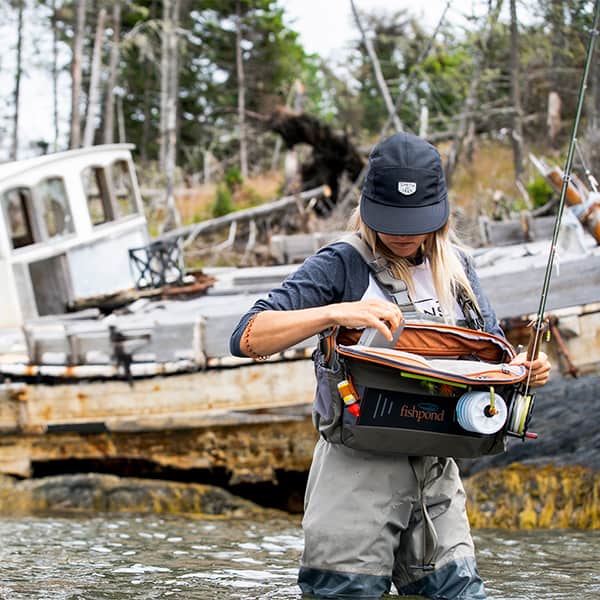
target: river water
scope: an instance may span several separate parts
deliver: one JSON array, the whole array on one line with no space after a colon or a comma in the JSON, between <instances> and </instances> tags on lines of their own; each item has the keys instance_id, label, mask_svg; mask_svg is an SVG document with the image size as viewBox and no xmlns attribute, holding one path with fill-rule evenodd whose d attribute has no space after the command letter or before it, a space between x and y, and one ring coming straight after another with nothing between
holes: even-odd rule
<instances>
[{"instance_id":1,"label":"river water","mask_svg":"<svg viewBox=\"0 0 600 600\"><path fill-rule=\"evenodd\" d=\"M14 600L37 598L46 600L179 598L188 599L285 599L300 598L294 582L303 541L299 520L294 518L251 523L237 520L197 519L188 517L127 516L121 515L87 518L0 518L0 598ZM600 532L562 531L509 532L487 530L475 532L480 571L486 583L490 599L504 600L544 599L600 599Z\"/></svg>"}]
</instances>

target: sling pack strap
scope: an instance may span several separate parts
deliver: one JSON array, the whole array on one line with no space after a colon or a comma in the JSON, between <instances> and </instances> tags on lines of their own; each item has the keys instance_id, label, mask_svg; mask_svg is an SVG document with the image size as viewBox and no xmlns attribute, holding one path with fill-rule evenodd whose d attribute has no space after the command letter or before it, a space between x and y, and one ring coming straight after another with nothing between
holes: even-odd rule
<instances>
[{"instance_id":1,"label":"sling pack strap","mask_svg":"<svg viewBox=\"0 0 600 600\"><path fill-rule=\"evenodd\" d=\"M387 259L382 256L376 256L366 242L362 239L358 233L352 233L342 237L339 241L351 245L361 256L370 269L376 280L391 296L404 313L416 312L415 306L410 298L406 282L394 278ZM463 313L467 326L475 330L483 330L485 325L483 317L479 309L469 297L463 288L459 286L456 299Z\"/></svg>"},{"instance_id":2,"label":"sling pack strap","mask_svg":"<svg viewBox=\"0 0 600 600\"><path fill-rule=\"evenodd\" d=\"M416 310L414 305L410 298L407 285L404 281L394 278L390 270L388 262L383 256L375 256L368 244L355 232L344 237L339 240L352 246L361 256L370 269L377 282L390 294L396 304L400 307L403 312L415 312Z\"/></svg>"}]
</instances>

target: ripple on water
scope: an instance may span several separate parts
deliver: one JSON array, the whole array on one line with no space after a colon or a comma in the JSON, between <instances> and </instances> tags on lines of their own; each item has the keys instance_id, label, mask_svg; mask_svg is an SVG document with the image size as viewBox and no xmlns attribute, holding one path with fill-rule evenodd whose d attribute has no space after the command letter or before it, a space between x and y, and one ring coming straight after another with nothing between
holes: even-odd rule
<instances>
[{"instance_id":1,"label":"ripple on water","mask_svg":"<svg viewBox=\"0 0 600 600\"><path fill-rule=\"evenodd\" d=\"M113 571L115 573L121 573L136 574L156 572L159 573L167 572L171 572L171 568L153 566L140 564L137 563L128 567L124 567L118 568Z\"/></svg>"},{"instance_id":2,"label":"ripple on water","mask_svg":"<svg viewBox=\"0 0 600 600\"><path fill-rule=\"evenodd\" d=\"M289 599L300 597L295 582L303 538L297 519L251 523L240 521L204 521L179 517L133 516L129 517L105 515L93 518L29 518L0 520L0 598L57 600L86 599L127 600L172 597L195 600L264 598ZM597 533L564 531L525 532L478 531L475 535L480 570L492 600L563 600L567 599L588 600L600 598L600 575L596 562L600 549L600 537Z\"/></svg>"}]
</instances>

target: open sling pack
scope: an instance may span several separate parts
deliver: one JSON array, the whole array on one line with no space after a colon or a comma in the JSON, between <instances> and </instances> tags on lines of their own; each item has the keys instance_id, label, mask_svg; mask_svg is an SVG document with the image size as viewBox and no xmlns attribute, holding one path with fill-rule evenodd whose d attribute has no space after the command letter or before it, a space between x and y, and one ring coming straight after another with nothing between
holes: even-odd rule
<instances>
[{"instance_id":1,"label":"open sling pack","mask_svg":"<svg viewBox=\"0 0 600 600\"><path fill-rule=\"evenodd\" d=\"M483 327L483 321L476 308L463 299L458 299L470 327L453 326L416 312L408 296L406 283L393 279L381 258L374 258L370 248L354 233L342 240L356 248L369 266L376 281L401 307L405 319L404 328L392 348L360 344L361 331L343 328L337 328L323 334L314 357L317 380L315 423L324 438L356 449L416 456L423 455L468 458L504 452L506 445L506 436L512 434L524 439L533 406L533 398L520 393L521 383L526 377L525 367L506 364L516 355L514 349L505 339L471 327Z\"/></svg>"}]
</instances>

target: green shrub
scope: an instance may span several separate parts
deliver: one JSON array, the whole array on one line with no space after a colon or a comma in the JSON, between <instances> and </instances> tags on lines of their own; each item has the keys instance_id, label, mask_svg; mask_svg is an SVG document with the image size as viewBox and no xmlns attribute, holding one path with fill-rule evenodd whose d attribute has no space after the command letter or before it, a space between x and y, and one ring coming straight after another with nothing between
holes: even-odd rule
<instances>
[{"instance_id":1,"label":"green shrub","mask_svg":"<svg viewBox=\"0 0 600 600\"><path fill-rule=\"evenodd\" d=\"M527 184L527 190L534 209L535 208L542 206L551 200L554 193L553 189L543 176L537 176Z\"/></svg>"},{"instance_id":2,"label":"green shrub","mask_svg":"<svg viewBox=\"0 0 600 600\"><path fill-rule=\"evenodd\" d=\"M230 191L234 191L236 187L240 185L243 181L240 169L236 165L228 168L224 175L224 181L227 187Z\"/></svg>"},{"instance_id":3,"label":"green shrub","mask_svg":"<svg viewBox=\"0 0 600 600\"><path fill-rule=\"evenodd\" d=\"M218 217L226 215L234 210L233 200L231 191L224 185L218 185L215 201L212 208L213 217Z\"/></svg>"}]
</instances>

